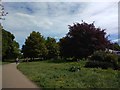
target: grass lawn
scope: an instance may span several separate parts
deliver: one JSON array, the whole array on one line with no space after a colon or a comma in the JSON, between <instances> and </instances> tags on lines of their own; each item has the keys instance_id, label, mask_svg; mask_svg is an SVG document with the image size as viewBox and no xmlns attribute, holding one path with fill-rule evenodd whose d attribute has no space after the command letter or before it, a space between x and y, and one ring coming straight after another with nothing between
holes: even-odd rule
<instances>
[{"instance_id":1,"label":"grass lawn","mask_svg":"<svg viewBox=\"0 0 120 90\"><path fill-rule=\"evenodd\" d=\"M2 60L0 60L0 65L2 65Z\"/></svg>"},{"instance_id":2,"label":"grass lawn","mask_svg":"<svg viewBox=\"0 0 120 90\"><path fill-rule=\"evenodd\" d=\"M28 63L24 62L19 64L17 68L31 80L37 84L38 86L48 88L120 88L119 84L120 80L120 71L116 71L111 69L103 70L99 68L100 69L94 68L84 68L85 62L86 61L74 62L66 62L57 63L49 61L37 61L35 62L30 62ZM78 71L73 71L71 70L74 66L80 68L80 70Z\"/></svg>"},{"instance_id":3,"label":"grass lawn","mask_svg":"<svg viewBox=\"0 0 120 90\"><path fill-rule=\"evenodd\" d=\"M15 63L15 60L13 59L9 59L4 61L0 60L0 65L8 64L13 63Z\"/></svg>"},{"instance_id":4,"label":"grass lawn","mask_svg":"<svg viewBox=\"0 0 120 90\"><path fill-rule=\"evenodd\" d=\"M12 63L10 62L0 62L1 65Z\"/></svg>"}]
</instances>

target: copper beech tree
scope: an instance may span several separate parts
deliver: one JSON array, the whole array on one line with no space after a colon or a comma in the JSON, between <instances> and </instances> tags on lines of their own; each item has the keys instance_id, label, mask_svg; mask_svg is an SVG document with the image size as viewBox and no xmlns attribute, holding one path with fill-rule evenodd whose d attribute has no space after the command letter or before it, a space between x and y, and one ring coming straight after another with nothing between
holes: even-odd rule
<instances>
[{"instance_id":1,"label":"copper beech tree","mask_svg":"<svg viewBox=\"0 0 120 90\"><path fill-rule=\"evenodd\" d=\"M71 58L69 57L78 59L80 58L84 58L92 54L94 51L99 50L105 50L105 48L107 48L109 46L110 42L108 39L108 35L107 37L106 34L105 29L97 28L94 26L94 23L89 24L85 22L80 23L82 24L78 23L74 23L74 25L73 26L69 25L69 31L66 35L66 36L61 39L60 40L60 46L61 56L65 58Z\"/></svg>"}]
</instances>

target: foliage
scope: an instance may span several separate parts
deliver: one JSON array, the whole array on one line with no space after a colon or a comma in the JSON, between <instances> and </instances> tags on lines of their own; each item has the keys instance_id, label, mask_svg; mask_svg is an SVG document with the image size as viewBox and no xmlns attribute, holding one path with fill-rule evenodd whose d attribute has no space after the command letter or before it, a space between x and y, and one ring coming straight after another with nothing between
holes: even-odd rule
<instances>
[{"instance_id":1,"label":"foliage","mask_svg":"<svg viewBox=\"0 0 120 90\"><path fill-rule=\"evenodd\" d=\"M4 16L5 16L9 13L5 11L4 4L3 6L0 0L0 12L1 10L0 14L1 18L0 16L0 20L5 20Z\"/></svg>"},{"instance_id":2,"label":"foliage","mask_svg":"<svg viewBox=\"0 0 120 90\"><path fill-rule=\"evenodd\" d=\"M105 50L106 47L109 46L110 43L106 36L106 34L105 29L97 28L94 26L94 23L90 24L88 24L84 22L80 24L79 23L75 23L73 26L69 25L69 31L66 36L61 39L60 40L60 46L61 56L65 57L66 58L70 57L81 58L85 58L93 53L94 51L99 50Z\"/></svg>"},{"instance_id":3,"label":"foliage","mask_svg":"<svg viewBox=\"0 0 120 90\"><path fill-rule=\"evenodd\" d=\"M47 37L46 44L46 46L48 51L47 58L50 59L58 58L59 54L59 46L55 39L50 37Z\"/></svg>"},{"instance_id":4,"label":"foliage","mask_svg":"<svg viewBox=\"0 0 120 90\"><path fill-rule=\"evenodd\" d=\"M0 24L0 59L2 59L2 26Z\"/></svg>"},{"instance_id":5,"label":"foliage","mask_svg":"<svg viewBox=\"0 0 120 90\"><path fill-rule=\"evenodd\" d=\"M118 56L114 54L108 53L107 53L105 57L105 61L107 62L116 63L117 65L118 61Z\"/></svg>"},{"instance_id":6,"label":"foliage","mask_svg":"<svg viewBox=\"0 0 120 90\"><path fill-rule=\"evenodd\" d=\"M104 61L106 54L106 52L99 50L101 51L95 51L91 56L90 60L95 61Z\"/></svg>"},{"instance_id":7,"label":"foliage","mask_svg":"<svg viewBox=\"0 0 120 90\"><path fill-rule=\"evenodd\" d=\"M86 63L85 67L86 67L90 68L88 67L93 68L100 68L105 69L110 68L114 68L114 65L111 63L100 61L102 62L98 61L90 61Z\"/></svg>"},{"instance_id":8,"label":"foliage","mask_svg":"<svg viewBox=\"0 0 120 90\"><path fill-rule=\"evenodd\" d=\"M119 65L118 64L118 56L114 54L102 51L97 51L92 54L94 55L90 55L92 56L88 59L91 60L87 62L85 67L93 67L91 68L95 67L100 68L105 68L103 69L109 68L118 69Z\"/></svg>"},{"instance_id":9,"label":"foliage","mask_svg":"<svg viewBox=\"0 0 120 90\"><path fill-rule=\"evenodd\" d=\"M25 45L22 46L22 52L24 56L25 57L32 58L35 59L33 58L38 58L38 57L42 58L46 57L47 53L48 53L47 49L45 45L45 40L42 35L38 32L32 31L34 32L30 33L30 37L29 35L25 42Z\"/></svg>"},{"instance_id":10,"label":"foliage","mask_svg":"<svg viewBox=\"0 0 120 90\"><path fill-rule=\"evenodd\" d=\"M78 66L73 66L71 67L70 67L69 71L74 72L81 70L82 69Z\"/></svg>"},{"instance_id":11,"label":"foliage","mask_svg":"<svg viewBox=\"0 0 120 90\"><path fill-rule=\"evenodd\" d=\"M113 50L120 51L120 45L119 44L115 42L116 43L111 43L109 47L109 48Z\"/></svg>"},{"instance_id":12,"label":"foliage","mask_svg":"<svg viewBox=\"0 0 120 90\"><path fill-rule=\"evenodd\" d=\"M120 62L120 56L118 56L118 62Z\"/></svg>"},{"instance_id":13,"label":"foliage","mask_svg":"<svg viewBox=\"0 0 120 90\"><path fill-rule=\"evenodd\" d=\"M110 69L105 69L105 70L98 68L99 69L93 68L84 68L85 62L87 61L74 62L70 62L64 63L66 62L60 63L49 62L51 61L49 60L47 61L32 62L26 63L21 63L18 65L18 69L24 74L31 80L37 84L40 87L44 89L45 88L56 88L54 89L61 88L120 88L119 84L120 78L118 76L120 73L119 71ZM80 66L81 70L80 68L79 72L77 71L73 72L69 71L72 66ZM57 61L56 59L55 61ZM76 65L77 64L79 65Z\"/></svg>"},{"instance_id":14,"label":"foliage","mask_svg":"<svg viewBox=\"0 0 120 90\"><path fill-rule=\"evenodd\" d=\"M2 55L3 61L5 59L9 59L18 57L20 55L19 44L13 39L15 39L14 35L7 31L2 28Z\"/></svg>"},{"instance_id":15,"label":"foliage","mask_svg":"<svg viewBox=\"0 0 120 90\"><path fill-rule=\"evenodd\" d=\"M12 47L13 53L13 57L17 58L18 56L20 58L21 55L19 47L19 43L14 40L12 44L13 49Z\"/></svg>"}]
</instances>

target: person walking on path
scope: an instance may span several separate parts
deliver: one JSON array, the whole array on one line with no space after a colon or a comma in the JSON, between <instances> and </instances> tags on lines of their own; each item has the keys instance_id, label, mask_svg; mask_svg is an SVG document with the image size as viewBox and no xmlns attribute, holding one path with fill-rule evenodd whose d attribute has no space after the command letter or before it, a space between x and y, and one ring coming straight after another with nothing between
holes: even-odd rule
<instances>
[{"instance_id":1,"label":"person walking on path","mask_svg":"<svg viewBox=\"0 0 120 90\"><path fill-rule=\"evenodd\" d=\"M20 59L16 58L16 64L18 64L19 60Z\"/></svg>"}]
</instances>

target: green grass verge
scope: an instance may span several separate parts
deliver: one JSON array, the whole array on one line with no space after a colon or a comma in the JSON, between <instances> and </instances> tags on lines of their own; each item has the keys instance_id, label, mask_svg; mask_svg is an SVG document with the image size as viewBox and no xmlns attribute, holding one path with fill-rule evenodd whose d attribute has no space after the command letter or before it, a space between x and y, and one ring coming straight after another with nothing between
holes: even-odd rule
<instances>
[{"instance_id":1,"label":"green grass verge","mask_svg":"<svg viewBox=\"0 0 120 90\"><path fill-rule=\"evenodd\" d=\"M30 63L23 62L25 63L20 63L17 68L31 80L37 84L38 86L48 88L120 88L119 84L120 80L120 71L116 71L111 69L103 70L104 69L90 68L84 68L85 62L85 61L76 62L60 63L55 63L47 61L40 61L38 62L28 62ZM72 72L70 71L71 67L75 67L74 66L80 67L80 70L78 71Z\"/></svg>"},{"instance_id":2,"label":"green grass verge","mask_svg":"<svg viewBox=\"0 0 120 90\"><path fill-rule=\"evenodd\" d=\"M3 65L11 63L12 62L2 62L1 65Z\"/></svg>"},{"instance_id":3,"label":"green grass verge","mask_svg":"<svg viewBox=\"0 0 120 90\"><path fill-rule=\"evenodd\" d=\"M0 65L2 65L2 60L0 60Z\"/></svg>"},{"instance_id":4,"label":"green grass verge","mask_svg":"<svg viewBox=\"0 0 120 90\"><path fill-rule=\"evenodd\" d=\"M16 61L13 59L7 59L9 60L2 61L1 59L0 64L1 65L6 65L4 64L14 63Z\"/></svg>"}]
</instances>

